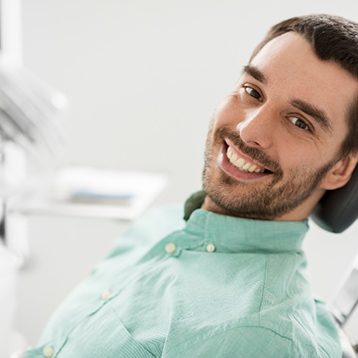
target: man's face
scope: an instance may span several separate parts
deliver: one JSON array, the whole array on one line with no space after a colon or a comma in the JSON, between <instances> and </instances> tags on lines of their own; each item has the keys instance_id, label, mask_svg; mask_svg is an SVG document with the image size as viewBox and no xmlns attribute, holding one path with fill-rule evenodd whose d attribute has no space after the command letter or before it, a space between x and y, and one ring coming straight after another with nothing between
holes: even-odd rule
<instances>
[{"instance_id":1,"label":"man's face","mask_svg":"<svg viewBox=\"0 0 358 358\"><path fill-rule=\"evenodd\" d=\"M325 180L340 159L339 154L340 147L347 133L347 112L358 89L357 80L336 64L318 59L307 41L297 33L287 33L274 39L267 44L262 49L245 69L235 90L229 95L216 112L208 135L203 180L207 198L203 207L226 214L261 219L269 219L300 220L306 217L323 194Z\"/></svg>"}]
</instances>

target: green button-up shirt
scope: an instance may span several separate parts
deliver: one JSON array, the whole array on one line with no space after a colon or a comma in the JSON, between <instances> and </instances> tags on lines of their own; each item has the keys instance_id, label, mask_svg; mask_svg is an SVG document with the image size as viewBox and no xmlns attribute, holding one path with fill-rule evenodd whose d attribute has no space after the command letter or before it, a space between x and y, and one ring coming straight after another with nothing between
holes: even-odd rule
<instances>
[{"instance_id":1,"label":"green button-up shirt","mask_svg":"<svg viewBox=\"0 0 358 358\"><path fill-rule=\"evenodd\" d=\"M153 357L183 358L190 357L266 358L293 357L341 357L341 351L334 321L321 302L314 300L306 276L306 260L300 246L308 227L307 222L260 221L220 215L200 209L194 211L186 224L181 219L181 210L168 208L164 210L154 210L132 225L109 256L95 268L91 275L70 295L51 319L38 347L28 351L24 357L104 358L111 357L146 358Z\"/></svg>"}]
</instances>

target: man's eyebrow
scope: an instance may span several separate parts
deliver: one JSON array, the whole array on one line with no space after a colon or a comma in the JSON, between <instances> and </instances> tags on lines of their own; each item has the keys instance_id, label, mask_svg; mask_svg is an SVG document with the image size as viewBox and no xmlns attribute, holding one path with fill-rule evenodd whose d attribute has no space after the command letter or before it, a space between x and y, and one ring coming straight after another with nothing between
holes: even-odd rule
<instances>
[{"instance_id":1,"label":"man's eyebrow","mask_svg":"<svg viewBox=\"0 0 358 358\"><path fill-rule=\"evenodd\" d=\"M251 76L260 82L261 82L265 84L267 83L267 80L265 76L257 67L251 65L247 65L243 67L242 72L243 73L245 73Z\"/></svg>"},{"instance_id":2,"label":"man's eyebrow","mask_svg":"<svg viewBox=\"0 0 358 358\"><path fill-rule=\"evenodd\" d=\"M297 108L308 115L312 117L313 117L323 130L328 131L332 131L332 123L331 121L324 111L309 103L305 101L299 99L295 99L291 101L291 105Z\"/></svg>"},{"instance_id":3,"label":"man's eyebrow","mask_svg":"<svg viewBox=\"0 0 358 358\"><path fill-rule=\"evenodd\" d=\"M292 106L293 106L310 116L313 117L323 130L331 132L332 130L332 122L323 110L320 109L314 105L299 99L295 99L290 102ZM265 84L267 83L267 79L263 73L255 66L247 65L243 67L242 73L247 74L251 76L260 82Z\"/></svg>"}]
</instances>

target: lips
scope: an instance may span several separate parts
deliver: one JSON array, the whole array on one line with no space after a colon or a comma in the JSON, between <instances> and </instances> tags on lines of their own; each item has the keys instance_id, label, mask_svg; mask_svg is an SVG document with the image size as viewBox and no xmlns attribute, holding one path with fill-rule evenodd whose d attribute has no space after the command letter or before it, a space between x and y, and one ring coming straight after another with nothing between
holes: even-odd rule
<instances>
[{"instance_id":1,"label":"lips","mask_svg":"<svg viewBox=\"0 0 358 358\"><path fill-rule=\"evenodd\" d=\"M223 149L219 156L218 161L218 165L225 173L238 180L244 181L260 179L273 173L271 171L260 163L252 159L247 155L243 153L235 147L231 141L225 138Z\"/></svg>"},{"instance_id":2,"label":"lips","mask_svg":"<svg viewBox=\"0 0 358 358\"><path fill-rule=\"evenodd\" d=\"M265 170L265 168L245 159L237 153L233 149L232 147L228 146L226 153L227 156L231 164L232 164L242 171L249 172L254 173L252 172L259 173L263 173Z\"/></svg>"}]
</instances>

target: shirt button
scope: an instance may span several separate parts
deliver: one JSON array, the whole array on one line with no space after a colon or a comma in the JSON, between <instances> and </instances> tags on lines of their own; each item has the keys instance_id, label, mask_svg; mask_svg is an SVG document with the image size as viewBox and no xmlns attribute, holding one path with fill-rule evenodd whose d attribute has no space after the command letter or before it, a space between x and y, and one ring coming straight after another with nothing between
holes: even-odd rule
<instances>
[{"instance_id":1,"label":"shirt button","mask_svg":"<svg viewBox=\"0 0 358 358\"><path fill-rule=\"evenodd\" d=\"M176 249L176 245L173 243L169 243L165 245L165 249L166 253L171 254L173 254L174 253Z\"/></svg>"},{"instance_id":2,"label":"shirt button","mask_svg":"<svg viewBox=\"0 0 358 358\"><path fill-rule=\"evenodd\" d=\"M101 294L101 298L104 300L108 300L112 295L111 291L107 290L103 291Z\"/></svg>"},{"instance_id":3,"label":"shirt button","mask_svg":"<svg viewBox=\"0 0 358 358\"><path fill-rule=\"evenodd\" d=\"M54 352L54 348L51 346L45 346L43 349L43 355L44 357L49 358L53 356Z\"/></svg>"},{"instance_id":4,"label":"shirt button","mask_svg":"<svg viewBox=\"0 0 358 358\"><path fill-rule=\"evenodd\" d=\"M208 252L210 253L215 251L216 249L215 245L211 243L209 243L206 247L207 252Z\"/></svg>"}]
</instances>

